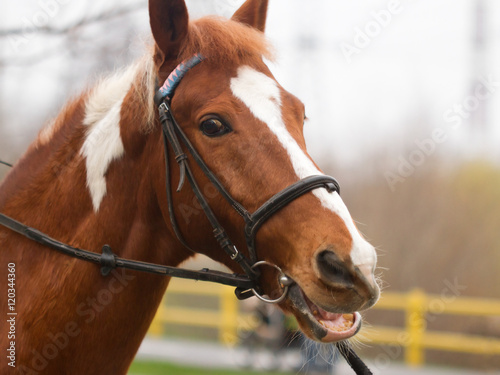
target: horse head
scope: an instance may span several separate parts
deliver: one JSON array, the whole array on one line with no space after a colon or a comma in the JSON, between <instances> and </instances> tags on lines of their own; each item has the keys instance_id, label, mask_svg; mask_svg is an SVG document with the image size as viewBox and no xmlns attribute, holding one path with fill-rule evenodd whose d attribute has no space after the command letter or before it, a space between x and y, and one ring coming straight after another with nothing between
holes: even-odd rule
<instances>
[{"instance_id":1,"label":"horse head","mask_svg":"<svg viewBox=\"0 0 500 375\"><path fill-rule=\"evenodd\" d=\"M250 212L254 212L278 192L306 177L323 174L307 152L303 130L306 117L303 103L279 84L266 64L266 59L272 59L272 51L264 35L268 4L267 0L247 0L230 20L208 17L190 22L184 0L149 0L151 27L155 42L154 58L157 76L162 83L179 64L197 54L203 55L203 61L188 71L178 86L171 100L171 110L180 127L206 164L232 197ZM295 199L266 220L257 232L255 246L257 259L278 267L294 282L279 307L295 316L304 333L317 341L334 342L351 337L360 329L361 319L358 311L371 307L378 300L379 290L374 275L377 257L375 250L360 234L338 192L319 187ZM212 229L198 205L191 189L185 186L177 192L175 183L170 187L179 229L189 246L228 266L236 273L242 269L224 254L213 237ZM245 252L246 240L244 233L245 222L214 188L203 172L193 163L192 170L214 213L240 251ZM275 267L264 265L258 268L262 275L259 280L260 287L269 297L280 292ZM158 171L154 185L164 220L170 223L164 172ZM180 173L172 153L169 168L173 181L180 179Z\"/></svg>"}]
</instances>

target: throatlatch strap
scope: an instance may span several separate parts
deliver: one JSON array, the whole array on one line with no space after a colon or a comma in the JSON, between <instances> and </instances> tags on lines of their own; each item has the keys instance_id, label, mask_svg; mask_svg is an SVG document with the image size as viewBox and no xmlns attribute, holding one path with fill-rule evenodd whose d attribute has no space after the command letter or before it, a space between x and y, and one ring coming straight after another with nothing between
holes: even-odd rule
<instances>
[{"instance_id":1,"label":"throatlatch strap","mask_svg":"<svg viewBox=\"0 0 500 375\"><path fill-rule=\"evenodd\" d=\"M186 171L185 165L185 160L187 159L187 155L183 151L181 146L175 135L175 131L173 127L171 116L169 114L169 110L166 104L162 103L159 108L159 112L160 120L162 125L164 141L166 139L171 144L174 154L175 159L179 166L180 170L180 176L178 184L176 191L179 192L184 184ZM167 144L168 143L164 142L166 156L168 153L168 149ZM168 163L166 167L168 171ZM170 189L170 185L166 188Z\"/></svg>"}]
</instances>

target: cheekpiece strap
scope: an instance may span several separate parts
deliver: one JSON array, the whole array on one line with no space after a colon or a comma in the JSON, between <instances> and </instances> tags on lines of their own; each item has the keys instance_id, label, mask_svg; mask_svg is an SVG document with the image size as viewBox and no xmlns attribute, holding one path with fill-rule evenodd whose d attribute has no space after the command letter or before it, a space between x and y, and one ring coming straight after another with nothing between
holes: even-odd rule
<instances>
[{"instance_id":1,"label":"cheekpiece strap","mask_svg":"<svg viewBox=\"0 0 500 375\"><path fill-rule=\"evenodd\" d=\"M189 59L184 61L176 67L168 77L164 83L162 87L160 87L156 94L155 99L157 105L163 101L168 99L172 97L175 90L178 85L186 73L191 69L203 61L205 58L202 54L198 53Z\"/></svg>"}]
</instances>

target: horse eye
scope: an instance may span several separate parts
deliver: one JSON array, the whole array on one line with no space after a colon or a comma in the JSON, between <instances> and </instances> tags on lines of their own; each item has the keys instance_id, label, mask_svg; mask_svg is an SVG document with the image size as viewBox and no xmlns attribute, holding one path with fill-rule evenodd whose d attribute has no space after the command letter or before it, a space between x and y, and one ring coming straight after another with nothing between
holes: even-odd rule
<instances>
[{"instance_id":1,"label":"horse eye","mask_svg":"<svg viewBox=\"0 0 500 375\"><path fill-rule=\"evenodd\" d=\"M220 120L215 118L211 118L202 122L200 128L202 132L206 135L210 137L214 137L223 135L231 131L231 129L227 126Z\"/></svg>"}]
</instances>

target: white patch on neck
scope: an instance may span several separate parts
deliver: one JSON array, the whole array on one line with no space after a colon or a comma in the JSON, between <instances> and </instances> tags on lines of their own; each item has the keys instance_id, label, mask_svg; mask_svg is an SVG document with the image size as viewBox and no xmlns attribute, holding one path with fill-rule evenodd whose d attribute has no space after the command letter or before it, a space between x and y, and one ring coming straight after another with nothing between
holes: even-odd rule
<instances>
[{"instance_id":1,"label":"white patch on neck","mask_svg":"<svg viewBox=\"0 0 500 375\"><path fill-rule=\"evenodd\" d=\"M243 66L238 69L237 76L231 79L230 86L234 96L241 100L250 110L256 118L265 123L276 137L287 152L298 179L302 179L309 176L324 174L317 169L312 161L303 151L288 131L283 121L281 107L281 94L280 89L274 80L248 66ZM360 235L346 206L337 193L330 194L324 189L316 189L311 192L318 198L323 206L336 214L343 220L351 235L352 239L351 259L356 266L369 266L371 273L375 266L377 258L374 248Z\"/></svg>"},{"instance_id":2,"label":"white patch on neck","mask_svg":"<svg viewBox=\"0 0 500 375\"><path fill-rule=\"evenodd\" d=\"M87 126L86 138L80 152L86 159L87 182L95 213L99 210L100 205L107 191L105 175L111 162L124 155L124 148L120 133L120 114L123 101L128 92L137 73L138 65L133 65L126 70L118 73L104 80L93 90L86 104L85 118L83 124Z\"/></svg>"}]
</instances>

